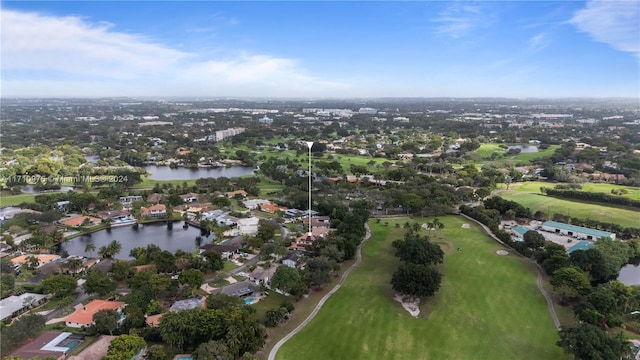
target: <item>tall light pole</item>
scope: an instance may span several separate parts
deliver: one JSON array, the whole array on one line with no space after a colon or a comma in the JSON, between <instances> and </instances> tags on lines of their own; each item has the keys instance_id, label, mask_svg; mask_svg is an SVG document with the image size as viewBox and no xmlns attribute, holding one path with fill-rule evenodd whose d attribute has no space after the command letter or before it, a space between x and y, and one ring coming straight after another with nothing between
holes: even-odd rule
<instances>
[{"instance_id":1,"label":"tall light pole","mask_svg":"<svg viewBox=\"0 0 640 360\"><path fill-rule=\"evenodd\" d=\"M308 190L309 194L307 195L309 196L308 201L308 237L312 237L311 211L312 203L311 195L312 189L312 185L311 160L311 150L314 143L311 141L307 141L306 143L308 147L309 152L308 153L309 168L308 172L309 180L309 186Z\"/></svg>"}]
</instances>

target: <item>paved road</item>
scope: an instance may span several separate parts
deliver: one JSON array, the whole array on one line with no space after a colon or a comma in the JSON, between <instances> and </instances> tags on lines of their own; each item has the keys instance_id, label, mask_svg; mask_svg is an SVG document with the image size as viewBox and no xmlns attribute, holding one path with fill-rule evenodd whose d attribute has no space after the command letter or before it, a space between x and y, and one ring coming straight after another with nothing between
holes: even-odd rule
<instances>
[{"instance_id":1,"label":"paved road","mask_svg":"<svg viewBox=\"0 0 640 360\"><path fill-rule=\"evenodd\" d=\"M360 263L362 259L361 252L362 245L370 238L370 228L365 223L366 229L366 234L363 240L357 249L356 260L342 275L339 281L332 290L325 295L316 306L308 317L292 331L274 345L268 356L268 360L275 360L276 355L281 346L282 346L291 338L304 328L317 314L325 303L334 293L338 291L345 280L352 270L354 270Z\"/></svg>"},{"instance_id":2,"label":"paved road","mask_svg":"<svg viewBox=\"0 0 640 360\"><path fill-rule=\"evenodd\" d=\"M555 311L554 305L550 295L542 285L542 268L536 262L529 258L523 256L514 250L513 252L531 262L536 266L537 276L536 285L544 297L547 303L548 309L553 320L554 324L558 330L562 327ZM460 215L464 217L471 221L473 221L479 225L484 229L486 233L499 243L505 246L511 248L503 242L494 235L487 226L472 218L466 215L462 214Z\"/></svg>"},{"instance_id":3,"label":"paved road","mask_svg":"<svg viewBox=\"0 0 640 360\"><path fill-rule=\"evenodd\" d=\"M46 320L48 321L55 318L58 318L60 314L78 304L88 299L90 296L84 292L83 286L78 286L76 289L77 294L78 294L72 303L63 307L54 310L46 315Z\"/></svg>"}]
</instances>

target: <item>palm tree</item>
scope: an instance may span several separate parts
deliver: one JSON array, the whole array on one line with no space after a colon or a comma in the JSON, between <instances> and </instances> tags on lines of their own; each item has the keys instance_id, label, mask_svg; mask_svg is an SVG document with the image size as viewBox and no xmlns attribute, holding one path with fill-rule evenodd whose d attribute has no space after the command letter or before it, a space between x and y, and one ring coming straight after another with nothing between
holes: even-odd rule
<instances>
[{"instance_id":1,"label":"palm tree","mask_svg":"<svg viewBox=\"0 0 640 360\"><path fill-rule=\"evenodd\" d=\"M96 249L96 247L94 243L92 242L90 242L86 244L85 249L84 248L85 253L93 254L93 253Z\"/></svg>"},{"instance_id":2,"label":"palm tree","mask_svg":"<svg viewBox=\"0 0 640 360\"><path fill-rule=\"evenodd\" d=\"M107 246L111 254L111 257L115 257L118 253L119 254L122 249L122 247L121 243L115 240L112 240Z\"/></svg>"},{"instance_id":3,"label":"palm tree","mask_svg":"<svg viewBox=\"0 0 640 360\"><path fill-rule=\"evenodd\" d=\"M72 258L67 261L67 266L71 272L75 273L80 267L83 264L82 259L78 258Z\"/></svg>"},{"instance_id":4,"label":"palm tree","mask_svg":"<svg viewBox=\"0 0 640 360\"><path fill-rule=\"evenodd\" d=\"M32 269L36 268L39 264L40 261L39 258L33 255L31 255L26 259L27 261L28 267Z\"/></svg>"}]
</instances>

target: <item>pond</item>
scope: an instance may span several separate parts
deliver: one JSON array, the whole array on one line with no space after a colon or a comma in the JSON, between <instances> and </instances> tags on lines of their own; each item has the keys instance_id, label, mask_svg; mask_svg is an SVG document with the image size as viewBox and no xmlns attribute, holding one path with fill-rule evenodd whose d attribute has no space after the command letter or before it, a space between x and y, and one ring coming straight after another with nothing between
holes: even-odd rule
<instances>
[{"instance_id":1,"label":"pond","mask_svg":"<svg viewBox=\"0 0 640 360\"><path fill-rule=\"evenodd\" d=\"M181 167L177 168L172 168L168 166L160 166L150 165L143 168L152 175L148 179L155 180L196 180L202 178L214 178L225 177L229 178L238 177L249 175L253 175L256 169L253 167L240 167L218 168L201 168L193 169Z\"/></svg>"},{"instance_id":2,"label":"pond","mask_svg":"<svg viewBox=\"0 0 640 360\"><path fill-rule=\"evenodd\" d=\"M173 253L180 248L186 252L192 252L197 248L196 237L201 236L199 229L194 227L183 228L183 221L173 222L173 229L168 229L166 223L140 224L137 230L130 226L126 226L103 230L87 235L83 235L72 239L65 243L61 244L60 249L65 250L71 255L95 257L99 248L107 245L113 240L120 242L122 246L122 251L115 257L119 259L132 259L129 255L132 248L139 247L145 247L150 244L154 244L158 246L163 250L167 250ZM96 248L95 252L88 254L84 252L86 245L92 241ZM202 236L202 240L200 245L211 243L214 239L214 234L207 237Z\"/></svg>"},{"instance_id":3,"label":"pond","mask_svg":"<svg viewBox=\"0 0 640 360\"><path fill-rule=\"evenodd\" d=\"M621 268L619 275L618 280L628 286L636 285L640 285L640 265L635 265L629 264Z\"/></svg>"},{"instance_id":4,"label":"pond","mask_svg":"<svg viewBox=\"0 0 640 360\"><path fill-rule=\"evenodd\" d=\"M533 145L514 145L506 147L508 150L513 149L520 149L520 152L523 153L534 153L538 152L538 147Z\"/></svg>"}]
</instances>

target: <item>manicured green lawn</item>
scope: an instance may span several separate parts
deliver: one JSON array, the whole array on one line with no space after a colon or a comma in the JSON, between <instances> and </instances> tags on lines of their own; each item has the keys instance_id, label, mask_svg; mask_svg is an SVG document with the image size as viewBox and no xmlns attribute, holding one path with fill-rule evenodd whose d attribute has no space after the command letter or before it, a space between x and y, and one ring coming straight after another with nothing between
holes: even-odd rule
<instances>
[{"instance_id":1,"label":"manicured green lawn","mask_svg":"<svg viewBox=\"0 0 640 360\"><path fill-rule=\"evenodd\" d=\"M625 190L628 192L621 196L636 200L640 200L640 188L613 184L599 183L584 183L582 187L581 191L606 193L612 195L611 191L614 189L619 190ZM539 193L541 187L553 188L559 183L539 181L532 181L528 182L523 182L510 185L510 189L522 191ZM505 184L499 184L499 188L505 188Z\"/></svg>"},{"instance_id":2,"label":"manicured green lawn","mask_svg":"<svg viewBox=\"0 0 640 360\"><path fill-rule=\"evenodd\" d=\"M530 209L532 212L541 211L547 214L551 214L558 213L584 219L588 218L604 222L609 222L618 224L625 227L637 227L639 211L628 208L602 205L595 203L580 202L556 198L543 195L539 192L539 185L535 190L525 191L518 188L501 191L497 194L505 199L517 202ZM535 187L535 184L525 183L526 188L531 187Z\"/></svg>"},{"instance_id":3,"label":"manicured green lawn","mask_svg":"<svg viewBox=\"0 0 640 360\"><path fill-rule=\"evenodd\" d=\"M483 160L491 160L491 155L495 152L502 156L490 162L497 165L509 162L514 164L519 163L529 163L533 160L551 156L560 145L551 145L549 148L532 153L522 153L512 156L508 156L506 150L500 147L501 144L493 143L489 143L485 144L481 144L480 148L475 153Z\"/></svg>"},{"instance_id":4,"label":"manicured green lawn","mask_svg":"<svg viewBox=\"0 0 640 360\"><path fill-rule=\"evenodd\" d=\"M0 195L0 206L18 205L23 202L34 202L35 196L38 194L24 194L12 195L8 192L2 192Z\"/></svg>"},{"instance_id":5,"label":"manicured green lawn","mask_svg":"<svg viewBox=\"0 0 640 360\"><path fill-rule=\"evenodd\" d=\"M223 271L226 272L230 271L238 267L237 265L236 265L231 261L228 260L224 262L224 266Z\"/></svg>"},{"instance_id":6,"label":"manicured green lawn","mask_svg":"<svg viewBox=\"0 0 640 360\"><path fill-rule=\"evenodd\" d=\"M561 349L555 345L558 337L544 299L535 286L535 271L531 264L514 255L500 256L494 252L502 248L472 223L470 229L460 228L465 219L460 217L446 217L439 219L446 225L441 234L434 235L447 253L441 270L444 274L442 287L435 297L423 301L421 317L413 318L392 298L393 293L389 281L399 263L393 255L392 241L402 237L403 228L395 229L395 223L403 224L407 218L384 220L379 224L371 221L372 237L363 249L363 262L351 274L340 290L329 299L314 320L280 349L277 359L536 359L567 359Z\"/></svg>"}]
</instances>

